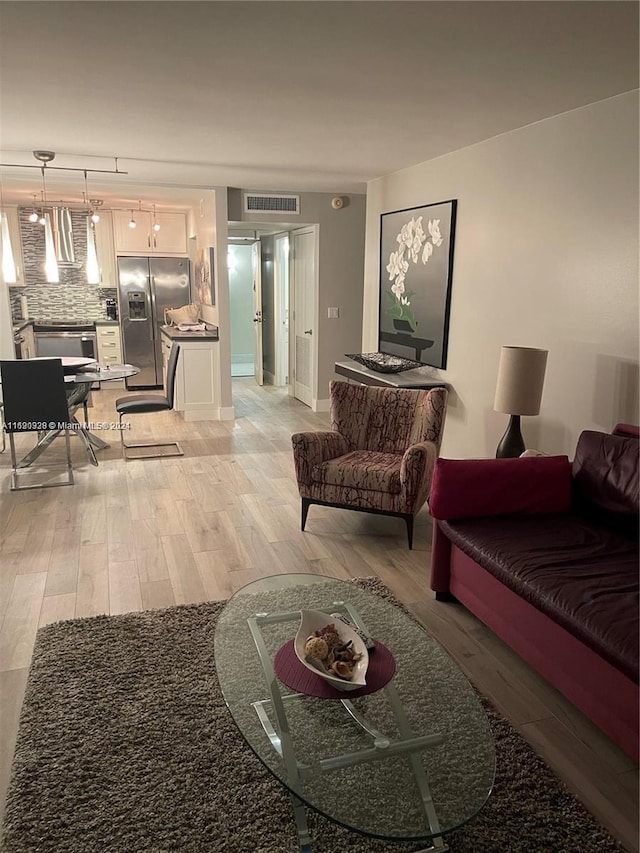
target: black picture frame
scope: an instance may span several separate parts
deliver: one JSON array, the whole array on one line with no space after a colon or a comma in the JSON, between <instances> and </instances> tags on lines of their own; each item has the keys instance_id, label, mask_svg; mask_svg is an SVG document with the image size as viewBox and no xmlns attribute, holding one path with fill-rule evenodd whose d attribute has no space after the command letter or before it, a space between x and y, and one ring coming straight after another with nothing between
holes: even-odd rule
<instances>
[{"instance_id":1,"label":"black picture frame","mask_svg":"<svg viewBox=\"0 0 640 853\"><path fill-rule=\"evenodd\" d=\"M457 199L445 201L381 214L378 333L378 350L383 353L414 359L422 364L442 369L446 369L448 344Z\"/></svg>"}]
</instances>

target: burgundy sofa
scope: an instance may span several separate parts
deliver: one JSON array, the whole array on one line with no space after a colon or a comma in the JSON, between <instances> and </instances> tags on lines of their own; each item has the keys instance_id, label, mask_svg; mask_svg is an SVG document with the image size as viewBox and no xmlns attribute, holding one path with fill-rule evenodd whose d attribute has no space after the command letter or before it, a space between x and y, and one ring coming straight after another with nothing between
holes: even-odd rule
<instances>
[{"instance_id":1,"label":"burgundy sofa","mask_svg":"<svg viewBox=\"0 0 640 853\"><path fill-rule=\"evenodd\" d=\"M572 465L567 457L461 460L440 459L436 462L429 507L435 522L430 583L438 599L457 598L634 758L638 759L638 611L639 428L620 424L611 435L589 431L581 433Z\"/></svg>"}]
</instances>

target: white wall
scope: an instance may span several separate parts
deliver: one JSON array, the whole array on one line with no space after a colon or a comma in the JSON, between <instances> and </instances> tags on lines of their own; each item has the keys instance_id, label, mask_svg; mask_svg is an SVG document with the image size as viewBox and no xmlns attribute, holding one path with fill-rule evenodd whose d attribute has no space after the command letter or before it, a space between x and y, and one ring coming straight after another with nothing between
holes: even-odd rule
<instances>
[{"instance_id":1,"label":"white wall","mask_svg":"<svg viewBox=\"0 0 640 853\"><path fill-rule=\"evenodd\" d=\"M202 306L201 311L203 319L218 326L219 332L220 399L221 419L225 420L234 418L231 387L229 311L229 296L227 262L227 202L226 187L217 187L212 190L203 190L197 211L192 209L188 220L189 238L195 238L195 246L191 240L190 249L190 257L193 262L199 250L208 247L215 247L214 260L215 268L211 272L214 284L215 306Z\"/></svg>"},{"instance_id":2,"label":"white wall","mask_svg":"<svg viewBox=\"0 0 640 853\"><path fill-rule=\"evenodd\" d=\"M432 371L452 386L442 454L451 457L492 456L509 417L492 411L500 345L535 346L550 350L540 417L522 418L522 430L527 446L572 455L578 435L584 429L607 431L618 421L638 422L638 97L636 91L551 118L371 182L368 187L363 339L362 351L377 350L379 214L457 197L458 204L447 371Z\"/></svg>"}]
</instances>

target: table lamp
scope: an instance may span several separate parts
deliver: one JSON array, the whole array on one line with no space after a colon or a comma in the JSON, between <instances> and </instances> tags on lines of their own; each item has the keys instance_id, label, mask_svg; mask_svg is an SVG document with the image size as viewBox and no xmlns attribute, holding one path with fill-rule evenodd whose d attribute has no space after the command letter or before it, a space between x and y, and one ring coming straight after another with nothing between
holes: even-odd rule
<instances>
[{"instance_id":1,"label":"table lamp","mask_svg":"<svg viewBox=\"0 0 640 853\"><path fill-rule=\"evenodd\" d=\"M543 349L524 347L502 346L501 351L493 410L509 414L510 418L508 426L497 448L496 458L517 457L526 449L520 429L520 416L525 415L535 415L539 414L545 374L548 351Z\"/></svg>"}]
</instances>

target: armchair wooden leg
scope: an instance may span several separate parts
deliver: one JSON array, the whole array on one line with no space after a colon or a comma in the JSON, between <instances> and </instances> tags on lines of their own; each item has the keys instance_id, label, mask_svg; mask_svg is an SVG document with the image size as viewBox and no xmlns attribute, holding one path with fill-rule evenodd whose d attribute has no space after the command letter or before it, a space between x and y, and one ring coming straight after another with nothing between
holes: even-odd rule
<instances>
[{"instance_id":1,"label":"armchair wooden leg","mask_svg":"<svg viewBox=\"0 0 640 853\"><path fill-rule=\"evenodd\" d=\"M306 523L309 507L311 503L310 499L302 498L301 511L301 530L304 531Z\"/></svg>"},{"instance_id":2,"label":"armchair wooden leg","mask_svg":"<svg viewBox=\"0 0 640 853\"><path fill-rule=\"evenodd\" d=\"M404 516L407 528L408 546L412 551L413 537L414 515L407 515Z\"/></svg>"}]
</instances>

